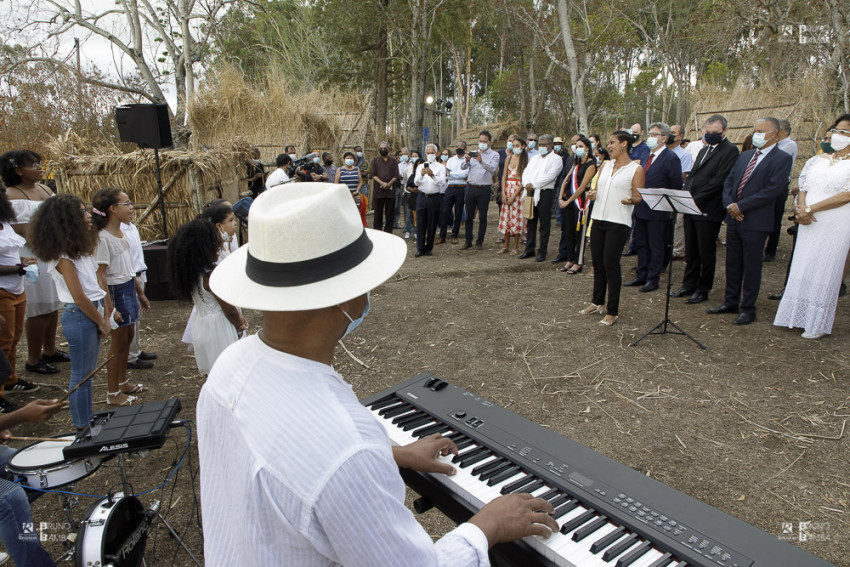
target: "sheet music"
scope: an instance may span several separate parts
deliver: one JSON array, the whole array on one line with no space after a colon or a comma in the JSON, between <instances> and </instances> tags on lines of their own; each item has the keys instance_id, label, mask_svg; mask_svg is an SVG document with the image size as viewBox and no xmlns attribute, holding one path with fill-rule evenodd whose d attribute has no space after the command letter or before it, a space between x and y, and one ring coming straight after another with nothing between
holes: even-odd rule
<instances>
[{"instance_id":1,"label":"sheet music","mask_svg":"<svg viewBox=\"0 0 850 567\"><path fill-rule=\"evenodd\" d=\"M680 190L660 188L639 188L638 190L641 195L650 209L658 211L675 212L686 214L700 215L704 214L699 210L689 191L685 190Z\"/></svg>"}]
</instances>

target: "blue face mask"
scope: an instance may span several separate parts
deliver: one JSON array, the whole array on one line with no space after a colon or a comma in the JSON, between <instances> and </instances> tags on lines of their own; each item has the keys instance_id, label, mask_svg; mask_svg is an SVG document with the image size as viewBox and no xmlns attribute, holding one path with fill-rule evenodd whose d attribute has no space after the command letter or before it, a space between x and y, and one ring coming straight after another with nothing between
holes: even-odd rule
<instances>
[{"instance_id":1,"label":"blue face mask","mask_svg":"<svg viewBox=\"0 0 850 567\"><path fill-rule=\"evenodd\" d=\"M408 162L409 158L409 156L407 155L402 155L400 156L400 160L403 164L404 163Z\"/></svg>"},{"instance_id":2,"label":"blue face mask","mask_svg":"<svg viewBox=\"0 0 850 567\"><path fill-rule=\"evenodd\" d=\"M577 147L574 151L574 155L579 158L582 158L585 154L585 148L581 147Z\"/></svg>"},{"instance_id":3,"label":"blue face mask","mask_svg":"<svg viewBox=\"0 0 850 567\"><path fill-rule=\"evenodd\" d=\"M367 315L370 309L370 292L367 292L367 302L362 313L358 319L354 319L346 312L340 308L347 318L349 319L350 323L347 328L340 340L344 339L348 335L358 327L363 320Z\"/></svg>"}]
</instances>

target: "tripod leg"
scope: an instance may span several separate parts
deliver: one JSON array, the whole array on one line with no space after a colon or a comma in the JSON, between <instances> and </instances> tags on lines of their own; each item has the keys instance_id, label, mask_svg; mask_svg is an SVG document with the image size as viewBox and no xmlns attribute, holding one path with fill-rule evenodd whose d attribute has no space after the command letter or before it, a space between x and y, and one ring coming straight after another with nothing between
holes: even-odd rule
<instances>
[{"instance_id":1,"label":"tripod leg","mask_svg":"<svg viewBox=\"0 0 850 567\"><path fill-rule=\"evenodd\" d=\"M157 516L162 523L164 524L171 534L178 542L183 548L190 557L194 563L200 567L202 567L202 563L196 558L186 545L182 538L176 532L159 512L157 512Z\"/></svg>"},{"instance_id":2,"label":"tripod leg","mask_svg":"<svg viewBox=\"0 0 850 567\"><path fill-rule=\"evenodd\" d=\"M673 322L669 320L669 325L676 328L680 332L677 334L682 334L690 339L702 349L705 350L708 348L705 346L696 339Z\"/></svg>"},{"instance_id":3,"label":"tripod leg","mask_svg":"<svg viewBox=\"0 0 850 567\"><path fill-rule=\"evenodd\" d=\"M659 323L649 331L639 338L630 344L629 346L635 346L641 341L645 338L652 334L665 334L666 330L667 318ZM653 333L658 329L664 327L664 329L659 333Z\"/></svg>"}]
</instances>

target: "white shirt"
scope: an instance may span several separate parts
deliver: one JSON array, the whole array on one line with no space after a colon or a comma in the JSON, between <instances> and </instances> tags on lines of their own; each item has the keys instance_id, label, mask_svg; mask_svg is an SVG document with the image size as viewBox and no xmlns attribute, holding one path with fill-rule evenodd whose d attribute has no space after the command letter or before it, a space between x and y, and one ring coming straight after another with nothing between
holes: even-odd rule
<instances>
[{"instance_id":1,"label":"white shirt","mask_svg":"<svg viewBox=\"0 0 850 567\"><path fill-rule=\"evenodd\" d=\"M421 173L425 164L420 164L416 169L416 173L414 179L414 183L418 188L420 193L428 195L441 193L444 190L446 178L446 168L441 164L436 161L429 166L434 176L433 180L430 176Z\"/></svg>"},{"instance_id":2,"label":"white shirt","mask_svg":"<svg viewBox=\"0 0 850 567\"><path fill-rule=\"evenodd\" d=\"M277 168L268 176L266 181L265 186L267 190L271 188L289 181L290 178L282 168Z\"/></svg>"},{"instance_id":3,"label":"white shirt","mask_svg":"<svg viewBox=\"0 0 850 567\"><path fill-rule=\"evenodd\" d=\"M527 151L529 158L539 155L539 151L535 148L536 149L527 149Z\"/></svg>"},{"instance_id":4,"label":"white shirt","mask_svg":"<svg viewBox=\"0 0 850 567\"><path fill-rule=\"evenodd\" d=\"M689 173L692 169L694 157L684 148L683 149L680 145L670 150L674 153L679 157L681 165L682 173Z\"/></svg>"},{"instance_id":5,"label":"white shirt","mask_svg":"<svg viewBox=\"0 0 850 567\"><path fill-rule=\"evenodd\" d=\"M332 367L275 350L254 335L230 345L216 361L198 399L197 412L205 557L207 567L276 565L321 567L338 565L370 567L489 566L486 536L475 526L465 523L434 543L404 504L405 488L392 455L391 444L384 428L358 400L351 388Z\"/></svg>"},{"instance_id":6,"label":"white shirt","mask_svg":"<svg viewBox=\"0 0 850 567\"><path fill-rule=\"evenodd\" d=\"M551 151L544 156L538 154L530 159L522 175L522 186L525 187L530 183L535 191L534 196L534 204L538 204L541 190L550 190L554 188L554 183L563 167L563 159L558 155Z\"/></svg>"},{"instance_id":7,"label":"white shirt","mask_svg":"<svg viewBox=\"0 0 850 567\"><path fill-rule=\"evenodd\" d=\"M692 158L692 163L696 162L697 157L699 153L706 145L701 138L698 140L694 140L690 142L686 148L683 149L690 154Z\"/></svg>"},{"instance_id":8,"label":"white shirt","mask_svg":"<svg viewBox=\"0 0 850 567\"><path fill-rule=\"evenodd\" d=\"M778 141L776 145L779 149L792 156L792 165L794 160L795 161L798 154L798 147L795 141L789 137Z\"/></svg>"},{"instance_id":9,"label":"white shirt","mask_svg":"<svg viewBox=\"0 0 850 567\"><path fill-rule=\"evenodd\" d=\"M481 159L480 164L477 158L470 158L468 162L464 159L461 167L468 169L469 173L467 181L470 185L483 186L492 186L494 175L498 172L499 158L499 153L489 148L486 150L477 150Z\"/></svg>"},{"instance_id":10,"label":"white shirt","mask_svg":"<svg viewBox=\"0 0 850 567\"><path fill-rule=\"evenodd\" d=\"M98 264L107 265L106 278L108 285L117 285L122 284L135 277L135 271L129 241L126 235L121 238L115 237L103 228L99 233L99 241L94 255Z\"/></svg>"},{"instance_id":11,"label":"white shirt","mask_svg":"<svg viewBox=\"0 0 850 567\"><path fill-rule=\"evenodd\" d=\"M101 288L97 280L97 273L98 265L92 255L81 257L77 259L71 259L66 256L61 257L64 259L69 259L76 269L78 279L80 283L82 290L87 298L92 301L98 301L106 296L106 291ZM59 300L63 303L70 304L76 303L68 288L64 277L56 268L58 261L51 261L47 263L48 269L48 273L52 276L56 289Z\"/></svg>"},{"instance_id":12,"label":"white shirt","mask_svg":"<svg viewBox=\"0 0 850 567\"><path fill-rule=\"evenodd\" d=\"M613 173L614 160L607 160L603 166L596 185L597 193L591 216L593 220L607 221L632 227L632 213L634 206L622 204L622 200L631 197L632 189L632 181L635 173L641 166L636 162L631 162Z\"/></svg>"},{"instance_id":13,"label":"white shirt","mask_svg":"<svg viewBox=\"0 0 850 567\"><path fill-rule=\"evenodd\" d=\"M144 256L139 232L136 226L132 223L121 223L121 229L130 244L130 248L134 266L136 273L148 270L144 260Z\"/></svg>"},{"instance_id":14,"label":"white shirt","mask_svg":"<svg viewBox=\"0 0 850 567\"><path fill-rule=\"evenodd\" d=\"M0 265L12 266L21 263L21 256L20 251L22 246L26 245L26 240L15 232L12 226L9 222L3 222L0 231ZM3 289L14 295L18 295L24 292L24 278L16 273L0 275L0 289Z\"/></svg>"},{"instance_id":15,"label":"white shirt","mask_svg":"<svg viewBox=\"0 0 850 567\"><path fill-rule=\"evenodd\" d=\"M777 144L772 144L765 148L755 148L757 153L759 152L753 171L753 173L764 159L767 154L774 148L777 147ZM757 154L753 154L754 157Z\"/></svg>"},{"instance_id":16,"label":"white shirt","mask_svg":"<svg viewBox=\"0 0 850 567\"><path fill-rule=\"evenodd\" d=\"M462 167L465 161L465 158L454 155L449 158L445 165L448 172L447 177L448 185L458 185L465 186L466 184L470 169Z\"/></svg>"}]
</instances>

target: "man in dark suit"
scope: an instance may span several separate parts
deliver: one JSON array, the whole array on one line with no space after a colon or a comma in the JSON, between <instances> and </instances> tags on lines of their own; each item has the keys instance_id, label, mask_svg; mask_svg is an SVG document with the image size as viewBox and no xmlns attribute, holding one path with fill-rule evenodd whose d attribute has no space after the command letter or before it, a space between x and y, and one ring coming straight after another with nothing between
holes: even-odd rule
<instances>
[{"instance_id":1,"label":"man in dark suit","mask_svg":"<svg viewBox=\"0 0 850 567\"><path fill-rule=\"evenodd\" d=\"M686 266L682 286L671 293L672 297L690 296L685 303L694 304L706 301L713 284L715 274L717 238L726 213L722 202L723 185L739 154L737 147L726 138L728 123L723 115L714 115L707 119L703 126L705 145L697 155L684 186L691 194L703 215L684 215L685 254Z\"/></svg>"},{"instance_id":2,"label":"man in dark suit","mask_svg":"<svg viewBox=\"0 0 850 567\"><path fill-rule=\"evenodd\" d=\"M754 125L753 143L756 149L741 154L724 182L723 204L726 209L727 234L726 285L724 304L706 311L711 314L741 311L732 324L743 325L752 323L756 317L756 302L760 288L762 269L762 255L767 238L775 224L773 205L785 189L792 165L792 157L776 147L780 126L776 118L768 117L757 120Z\"/></svg>"},{"instance_id":3,"label":"man in dark suit","mask_svg":"<svg viewBox=\"0 0 850 567\"><path fill-rule=\"evenodd\" d=\"M645 202L641 201L634 209L634 236L638 258L636 278L624 284L626 286L641 286L640 292L650 292L658 289L659 278L666 264L668 245L672 246L672 215L668 212L651 210ZM645 170L645 187L652 188L681 189L683 185L681 162L676 154L666 148L666 140L670 133L670 127L664 123L655 123L649 126L646 142L650 152L643 166Z\"/></svg>"}]
</instances>

